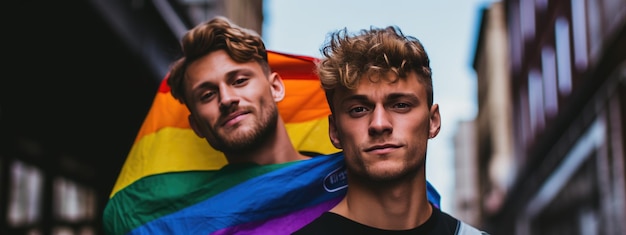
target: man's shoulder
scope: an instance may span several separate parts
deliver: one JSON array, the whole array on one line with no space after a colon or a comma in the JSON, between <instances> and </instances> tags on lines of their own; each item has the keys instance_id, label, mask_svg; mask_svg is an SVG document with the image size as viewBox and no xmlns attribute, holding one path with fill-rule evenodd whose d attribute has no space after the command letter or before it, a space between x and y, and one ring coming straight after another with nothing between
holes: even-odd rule
<instances>
[{"instance_id":1,"label":"man's shoulder","mask_svg":"<svg viewBox=\"0 0 626 235\"><path fill-rule=\"evenodd\" d=\"M442 221L447 221L443 223L450 225L448 226L455 224L456 230L454 234L457 235L489 235L489 233L480 230L470 225L459 219L454 217L449 214L438 209L436 209L436 212L440 213Z\"/></svg>"},{"instance_id":2,"label":"man's shoulder","mask_svg":"<svg viewBox=\"0 0 626 235\"><path fill-rule=\"evenodd\" d=\"M458 235L489 235L488 233L480 230L460 220L459 221L459 225L455 234Z\"/></svg>"}]
</instances>

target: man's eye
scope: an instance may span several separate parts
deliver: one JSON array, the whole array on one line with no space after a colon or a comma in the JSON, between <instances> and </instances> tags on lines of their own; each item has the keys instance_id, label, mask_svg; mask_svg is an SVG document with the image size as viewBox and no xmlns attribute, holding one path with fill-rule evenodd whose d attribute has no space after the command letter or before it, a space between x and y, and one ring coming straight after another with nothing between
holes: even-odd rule
<instances>
[{"instance_id":1,"label":"man's eye","mask_svg":"<svg viewBox=\"0 0 626 235\"><path fill-rule=\"evenodd\" d=\"M240 85L245 83L250 79L248 78L239 78L235 80L234 79L233 85Z\"/></svg>"},{"instance_id":2,"label":"man's eye","mask_svg":"<svg viewBox=\"0 0 626 235\"><path fill-rule=\"evenodd\" d=\"M214 97L215 97L216 92L214 91L210 91L203 93L200 98L201 101L208 101L212 99Z\"/></svg>"},{"instance_id":3,"label":"man's eye","mask_svg":"<svg viewBox=\"0 0 626 235\"><path fill-rule=\"evenodd\" d=\"M397 103L393 105L393 109L397 110L398 111L406 112L410 110L411 109L411 105L406 103Z\"/></svg>"},{"instance_id":4,"label":"man's eye","mask_svg":"<svg viewBox=\"0 0 626 235\"><path fill-rule=\"evenodd\" d=\"M364 107L356 107L351 109L350 108L349 113L356 114L362 113L367 111L368 110Z\"/></svg>"},{"instance_id":5,"label":"man's eye","mask_svg":"<svg viewBox=\"0 0 626 235\"><path fill-rule=\"evenodd\" d=\"M399 108L408 108L409 106L408 104L404 103L399 103L394 105L396 106L394 107Z\"/></svg>"}]
</instances>

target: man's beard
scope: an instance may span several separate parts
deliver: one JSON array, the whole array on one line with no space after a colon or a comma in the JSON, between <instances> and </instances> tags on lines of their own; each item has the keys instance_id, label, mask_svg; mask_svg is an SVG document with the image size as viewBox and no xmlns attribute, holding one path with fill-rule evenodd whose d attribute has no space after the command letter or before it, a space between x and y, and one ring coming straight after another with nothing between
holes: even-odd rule
<instances>
[{"instance_id":1,"label":"man's beard","mask_svg":"<svg viewBox=\"0 0 626 235\"><path fill-rule=\"evenodd\" d=\"M265 112L261 113L259 120L256 120L251 130L246 133L238 133L236 137L229 134L223 134L216 139L213 147L218 150L223 152L228 155L231 154L235 155L243 153L247 153L256 150L262 146L275 135L278 118L278 112L276 104L267 107Z\"/></svg>"}]
</instances>

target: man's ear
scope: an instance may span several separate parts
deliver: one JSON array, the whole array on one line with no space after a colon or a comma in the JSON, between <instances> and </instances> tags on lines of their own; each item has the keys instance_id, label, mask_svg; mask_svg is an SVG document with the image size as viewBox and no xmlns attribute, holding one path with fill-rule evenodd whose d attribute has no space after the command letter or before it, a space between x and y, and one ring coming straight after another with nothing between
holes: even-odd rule
<instances>
[{"instance_id":1,"label":"man's ear","mask_svg":"<svg viewBox=\"0 0 626 235\"><path fill-rule=\"evenodd\" d=\"M334 147L338 149L342 149L341 142L339 138L338 137L338 132L337 127L335 123L334 117L332 114L328 116L329 132L329 136L330 140Z\"/></svg>"},{"instance_id":2,"label":"man's ear","mask_svg":"<svg viewBox=\"0 0 626 235\"><path fill-rule=\"evenodd\" d=\"M283 81L281 77L278 73L274 72L273 71L268 78L270 83L271 89L275 102L278 102L284 99L285 93L285 89Z\"/></svg>"},{"instance_id":3,"label":"man's ear","mask_svg":"<svg viewBox=\"0 0 626 235\"><path fill-rule=\"evenodd\" d=\"M441 126L441 118L439 110L438 104L434 104L431 106L430 115L430 121L429 138L431 139L437 136L440 130Z\"/></svg>"},{"instance_id":4,"label":"man's ear","mask_svg":"<svg viewBox=\"0 0 626 235\"><path fill-rule=\"evenodd\" d=\"M189 114L188 117L188 121L190 125L190 126L194 132L198 137L203 138L205 137L200 130L197 121L196 123L196 119L191 115L193 114Z\"/></svg>"}]
</instances>

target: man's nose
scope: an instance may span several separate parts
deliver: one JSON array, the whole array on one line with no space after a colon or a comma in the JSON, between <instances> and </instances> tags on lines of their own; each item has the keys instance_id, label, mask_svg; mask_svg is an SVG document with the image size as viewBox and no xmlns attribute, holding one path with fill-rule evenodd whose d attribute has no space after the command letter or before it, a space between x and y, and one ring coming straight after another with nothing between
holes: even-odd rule
<instances>
[{"instance_id":1,"label":"man's nose","mask_svg":"<svg viewBox=\"0 0 626 235\"><path fill-rule=\"evenodd\" d=\"M379 135L387 133L388 134L392 132L392 125L390 119L389 113L382 107L381 107L376 106L372 112L372 115L370 121L369 129L368 131L369 135Z\"/></svg>"},{"instance_id":2,"label":"man's nose","mask_svg":"<svg viewBox=\"0 0 626 235\"><path fill-rule=\"evenodd\" d=\"M220 109L225 110L231 109L229 108L235 106L239 103L239 96L236 90L230 86L222 85L219 89Z\"/></svg>"}]
</instances>

